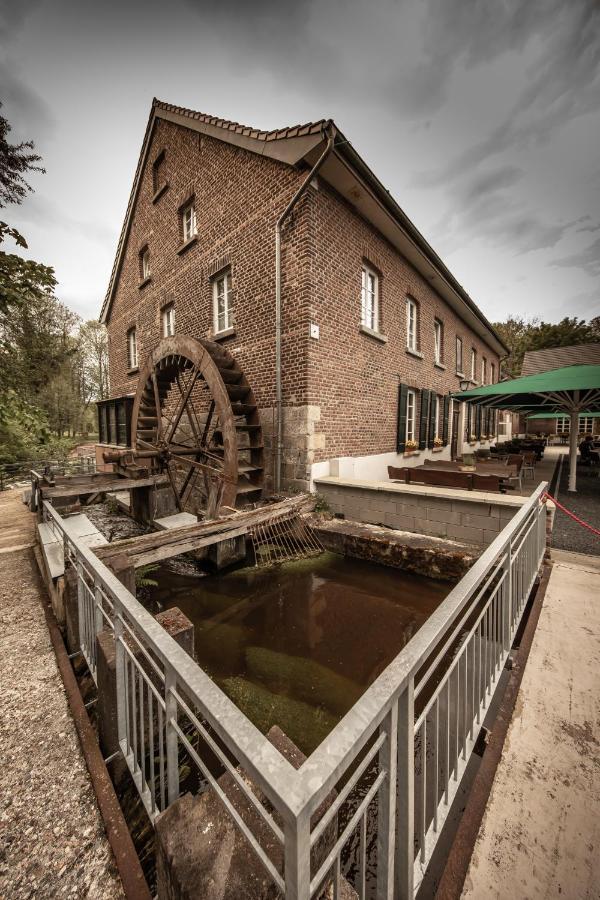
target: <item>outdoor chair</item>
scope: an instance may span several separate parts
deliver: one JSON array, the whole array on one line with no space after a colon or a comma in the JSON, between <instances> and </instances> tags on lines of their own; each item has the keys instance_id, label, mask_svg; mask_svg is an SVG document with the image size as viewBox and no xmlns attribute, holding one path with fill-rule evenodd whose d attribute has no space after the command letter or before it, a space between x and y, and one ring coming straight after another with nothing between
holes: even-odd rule
<instances>
[{"instance_id":1,"label":"outdoor chair","mask_svg":"<svg viewBox=\"0 0 600 900\"><path fill-rule=\"evenodd\" d=\"M414 479L411 476L411 483L418 478L422 483L430 486L449 487L470 490L472 489L472 474L441 469L422 469Z\"/></svg>"},{"instance_id":2,"label":"outdoor chair","mask_svg":"<svg viewBox=\"0 0 600 900\"><path fill-rule=\"evenodd\" d=\"M522 471L524 460L523 454L509 454L506 460L506 466L516 466L516 474L509 476L509 481L515 481L518 485L519 490L522 490Z\"/></svg>"},{"instance_id":3,"label":"outdoor chair","mask_svg":"<svg viewBox=\"0 0 600 900\"><path fill-rule=\"evenodd\" d=\"M390 465L388 468L388 476L390 480L395 480L399 481L408 482L409 480L409 467L395 467Z\"/></svg>"},{"instance_id":4,"label":"outdoor chair","mask_svg":"<svg viewBox=\"0 0 600 900\"><path fill-rule=\"evenodd\" d=\"M527 452L523 454L524 459L522 468L522 472L525 477L529 473L532 479L535 477L535 465L537 460L537 456L535 452Z\"/></svg>"}]
</instances>

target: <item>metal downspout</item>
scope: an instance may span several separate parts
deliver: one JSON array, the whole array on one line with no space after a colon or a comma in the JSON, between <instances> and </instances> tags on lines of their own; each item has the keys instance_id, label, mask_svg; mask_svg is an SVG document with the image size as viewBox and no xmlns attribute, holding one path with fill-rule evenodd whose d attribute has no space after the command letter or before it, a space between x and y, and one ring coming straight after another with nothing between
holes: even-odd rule
<instances>
[{"instance_id":1,"label":"metal downspout","mask_svg":"<svg viewBox=\"0 0 600 900\"><path fill-rule=\"evenodd\" d=\"M331 120L325 125L324 132L327 136L327 146L311 170L278 219L275 228L276 283L275 306L275 373L276 413L276 434L274 491L279 492L281 488L281 474L283 442L282 391L281 368L282 307L281 288L281 233L282 225L293 209L312 179L317 173L333 149L335 138L335 131Z\"/></svg>"}]
</instances>

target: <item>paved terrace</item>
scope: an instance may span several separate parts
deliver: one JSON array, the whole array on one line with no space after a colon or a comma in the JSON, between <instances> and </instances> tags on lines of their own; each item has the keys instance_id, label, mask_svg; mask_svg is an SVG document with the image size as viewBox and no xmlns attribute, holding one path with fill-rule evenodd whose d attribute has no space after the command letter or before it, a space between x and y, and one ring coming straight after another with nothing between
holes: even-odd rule
<instances>
[{"instance_id":1,"label":"paved terrace","mask_svg":"<svg viewBox=\"0 0 600 900\"><path fill-rule=\"evenodd\" d=\"M0 898L84 897L110 900L124 896L85 764L48 633L42 605L44 593L33 552L35 520L21 501L20 491L0 493L0 745L2 749L0 796Z\"/></svg>"},{"instance_id":2,"label":"paved terrace","mask_svg":"<svg viewBox=\"0 0 600 900\"><path fill-rule=\"evenodd\" d=\"M554 563L513 716L463 890L464 900L512 900L516 898L561 898L588 900L599 897L600 873L600 690L598 676L600 668L600 559L553 550Z\"/></svg>"}]
</instances>

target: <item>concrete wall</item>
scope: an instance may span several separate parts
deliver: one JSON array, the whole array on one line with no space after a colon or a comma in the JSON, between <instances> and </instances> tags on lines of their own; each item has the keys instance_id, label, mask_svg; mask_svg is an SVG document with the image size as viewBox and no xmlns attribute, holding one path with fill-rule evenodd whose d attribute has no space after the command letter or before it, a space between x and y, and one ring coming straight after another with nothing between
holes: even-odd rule
<instances>
[{"instance_id":1,"label":"concrete wall","mask_svg":"<svg viewBox=\"0 0 600 900\"><path fill-rule=\"evenodd\" d=\"M343 514L347 519L374 524L382 524L396 529L484 546L490 543L509 522L527 498L415 485L391 484L387 482L370 482L330 476L315 479L315 489L325 498L333 513Z\"/></svg>"}]
</instances>

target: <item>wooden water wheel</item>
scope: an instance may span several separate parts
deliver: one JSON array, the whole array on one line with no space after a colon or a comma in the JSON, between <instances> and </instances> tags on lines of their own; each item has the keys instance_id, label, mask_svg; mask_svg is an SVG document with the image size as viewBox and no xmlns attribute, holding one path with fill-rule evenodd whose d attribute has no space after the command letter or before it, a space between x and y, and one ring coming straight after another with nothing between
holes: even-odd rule
<instances>
[{"instance_id":1,"label":"wooden water wheel","mask_svg":"<svg viewBox=\"0 0 600 900\"><path fill-rule=\"evenodd\" d=\"M256 402L251 387L234 357L217 343L180 335L163 339L148 358L141 371L132 411L131 442L134 464L147 460L149 471L167 474L178 509L213 517L221 506L233 506L260 499L263 483L263 442Z\"/></svg>"}]
</instances>

